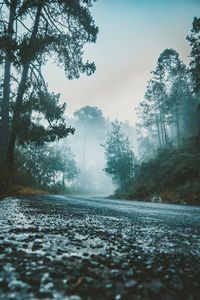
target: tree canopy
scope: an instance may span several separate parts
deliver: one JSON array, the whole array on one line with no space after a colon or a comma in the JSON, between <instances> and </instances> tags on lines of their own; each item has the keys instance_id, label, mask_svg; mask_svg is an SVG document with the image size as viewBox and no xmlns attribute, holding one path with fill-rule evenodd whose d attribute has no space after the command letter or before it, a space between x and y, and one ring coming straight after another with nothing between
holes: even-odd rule
<instances>
[{"instance_id":1,"label":"tree canopy","mask_svg":"<svg viewBox=\"0 0 200 300\"><path fill-rule=\"evenodd\" d=\"M178 53L172 49L166 49L160 56L157 63L156 68L152 73L152 79L149 80L144 99L139 104L137 111L139 117L141 121L139 125L141 128L145 128L152 140L156 143L159 148L166 148L172 144L170 143L178 144L185 138L191 135L197 123L196 100L195 95L192 94L192 82L187 68L180 59Z\"/></svg>"},{"instance_id":2,"label":"tree canopy","mask_svg":"<svg viewBox=\"0 0 200 300\"><path fill-rule=\"evenodd\" d=\"M190 43L191 48L190 59L191 59L190 64L190 70L192 74L193 78L194 86L194 92L199 93L200 91L200 18L195 17L193 21L191 33L191 35L187 37L187 38Z\"/></svg>"},{"instance_id":3,"label":"tree canopy","mask_svg":"<svg viewBox=\"0 0 200 300\"><path fill-rule=\"evenodd\" d=\"M10 1L2 1L0 13L1 17L0 26L1 30L0 39L0 62L4 70L3 83L3 92L0 110L0 143L1 161L13 164L14 152L16 139L23 139L24 143L26 137L28 141L51 141L66 136L74 130L66 125L63 118L64 106L59 106L58 101L58 95L53 94L48 91L48 87L42 74L42 67L47 61L49 57L54 60L57 65L64 69L66 75L69 79L78 78L81 73L92 74L95 70L95 64L83 60L83 48L86 43L96 41L98 31L90 12L93 0L78 0L72 1L66 0L46 1L12 0ZM39 117L36 123L33 122L36 116L35 111L43 116L39 120L47 120L49 126L43 127L44 123L38 124ZM21 128L24 126L27 130L28 134L21 134Z\"/></svg>"}]
</instances>

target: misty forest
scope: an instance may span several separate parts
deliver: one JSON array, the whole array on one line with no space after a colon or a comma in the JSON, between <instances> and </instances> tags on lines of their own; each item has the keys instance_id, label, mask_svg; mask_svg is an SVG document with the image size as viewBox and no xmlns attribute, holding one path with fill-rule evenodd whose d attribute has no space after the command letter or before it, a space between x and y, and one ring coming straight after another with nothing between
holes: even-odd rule
<instances>
[{"instance_id":1,"label":"misty forest","mask_svg":"<svg viewBox=\"0 0 200 300\"><path fill-rule=\"evenodd\" d=\"M190 300L199 300L200 282L200 79L200 17L194 14L200 7L199 0L52 0L0 0L0 300Z\"/></svg>"},{"instance_id":2,"label":"misty forest","mask_svg":"<svg viewBox=\"0 0 200 300\"><path fill-rule=\"evenodd\" d=\"M200 37L200 18L195 17L186 38L190 46L190 65L184 64L175 49L167 48L158 56L156 66L151 72L151 78L146 84L146 90L136 109L138 119L137 126L130 125L128 121L110 120L98 106L85 104L74 112L73 116L68 116L66 103L60 100L60 95L52 91L43 73L43 68L51 58L57 66L61 68L69 80L78 79L81 74L91 75L96 71L95 62L84 61L84 46L88 43L95 43L98 35L98 29L90 11L93 1L53 1L27 1L12 0L0 2L0 65L1 69L0 102L0 189L2 195L40 191L44 192L64 194L100 194L123 199L162 202L199 204L200 198Z\"/></svg>"}]
</instances>

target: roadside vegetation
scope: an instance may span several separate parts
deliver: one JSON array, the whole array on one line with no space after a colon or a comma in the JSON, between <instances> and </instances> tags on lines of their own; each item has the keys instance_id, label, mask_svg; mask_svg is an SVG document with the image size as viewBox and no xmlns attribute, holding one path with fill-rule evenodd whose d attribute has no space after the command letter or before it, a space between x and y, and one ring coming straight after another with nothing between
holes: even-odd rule
<instances>
[{"instance_id":1,"label":"roadside vegetation","mask_svg":"<svg viewBox=\"0 0 200 300\"><path fill-rule=\"evenodd\" d=\"M161 202L200 204L200 19L194 18L191 35L187 38L191 45L190 64L188 68L180 59L179 54L173 49L165 49L158 59L156 67L152 73L152 77L148 83L144 98L139 104L137 112L140 121L138 127L140 143L137 161L129 158L133 155L129 145L125 141L128 139L122 133L119 126L115 133L118 137L118 140L113 140L113 132L110 133L107 141L105 154L107 159L106 173L112 177L118 188L115 193L114 197L130 199L140 199ZM120 178L122 177L128 184L122 186ZM121 148L122 153L116 150L120 145L124 145L124 150ZM122 158L125 152L127 158ZM121 166L125 168L126 171L124 175L124 170Z\"/></svg>"}]
</instances>

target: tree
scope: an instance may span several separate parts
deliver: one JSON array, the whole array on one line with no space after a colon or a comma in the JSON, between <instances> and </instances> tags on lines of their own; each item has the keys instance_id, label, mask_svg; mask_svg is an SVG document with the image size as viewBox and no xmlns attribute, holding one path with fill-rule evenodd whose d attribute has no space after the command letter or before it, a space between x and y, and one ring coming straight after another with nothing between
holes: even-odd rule
<instances>
[{"instance_id":1,"label":"tree","mask_svg":"<svg viewBox=\"0 0 200 300\"><path fill-rule=\"evenodd\" d=\"M200 18L195 17L193 21L191 33L191 35L187 37L187 38L190 43L191 48L190 59L190 71L192 76L193 82L193 92L195 93L197 100L197 111L199 114L200 110L200 103L199 99L200 91ZM200 125L200 120L199 116L196 118L198 123L197 127L199 132L196 137L196 144L200 146L200 128L199 123Z\"/></svg>"},{"instance_id":2,"label":"tree","mask_svg":"<svg viewBox=\"0 0 200 300\"><path fill-rule=\"evenodd\" d=\"M179 81L178 84L179 86L181 79L184 80L184 75L186 72L186 67L179 58L179 54L173 49L165 49L161 54L158 60L156 69L153 73L155 78L163 84L165 92L160 98L160 109L162 112L162 124L164 133L165 141L164 145L168 147L169 141L169 134L170 136L169 130L171 125L175 124L176 130L176 137L179 144L180 141L181 134L180 131L180 109L179 111L181 100L181 96L174 93L174 97L171 98L172 88L175 93L175 84L177 87L177 80Z\"/></svg>"},{"instance_id":3,"label":"tree","mask_svg":"<svg viewBox=\"0 0 200 300\"><path fill-rule=\"evenodd\" d=\"M101 138L102 134L102 131L104 135L106 123L102 112L98 107L86 105L86 106L82 107L74 112L75 122L75 126L77 130L81 135L81 137L82 145L81 145L83 153L82 154L82 158L83 168L85 164L86 155L86 152L88 152L87 146L88 142L92 139ZM99 146L100 142L100 140L98 144Z\"/></svg>"},{"instance_id":4,"label":"tree","mask_svg":"<svg viewBox=\"0 0 200 300\"><path fill-rule=\"evenodd\" d=\"M195 100L191 92L191 82L190 77L188 74L188 70L179 57L179 54L173 49L167 49L162 52L159 58L155 69L152 73L152 78L148 83L147 89L143 100L141 101L137 110L138 115L141 120L139 124L140 127L147 129L149 137L154 143L158 145L158 148L166 148L170 146L172 142L176 144L180 143L182 139L190 135L194 128Z\"/></svg>"},{"instance_id":5,"label":"tree","mask_svg":"<svg viewBox=\"0 0 200 300\"><path fill-rule=\"evenodd\" d=\"M85 105L87 106L82 107L74 112L73 125L76 129L76 139L71 140L72 148L76 156L79 163L80 172L78 178L78 183L82 189L88 192L93 190L96 194L102 191L102 186L104 185L106 189L105 183L109 182L108 184L110 187L110 180L102 170L105 163L105 160L103 150L100 145L104 143L107 131L110 124L105 118L100 108L93 106Z\"/></svg>"},{"instance_id":6,"label":"tree","mask_svg":"<svg viewBox=\"0 0 200 300\"><path fill-rule=\"evenodd\" d=\"M190 64L190 70L192 74L194 84L194 88L193 89L195 93L199 93L200 91L200 18L195 17L193 21L191 33L191 35L187 37L187 39L190 43L191 48L190 59L191 59Z\"/></svg>"},{"instance_id":7,"label":"tree","mask_svg":"<svg viewBox=\"0 0 200 300\"><path fill-rule=\"evenodd\" d=\"M94 107L92 106L87 105L81 108L76 111L75 111L74 115L78 120L80 122L84 123L84 122L89 124L91 126L98 126L104 123L104 119L102 111L97 107Z\"/></svg>"},{"instance_id":8,"label":"tree","mask_svg":"<svg viewBox=\"0 0 200 300\"><path fill-rule=\"evenodd\" d=\"M173 203L177 202L181 203L185 200L189 203L194 203L199 204L200 197L199 178L200 158L199 151L189 139L187 142L183 143L177 147L169 147L166 149L160 149L154 157L145 162L143 162L137 167L137 171L134 178L133 183L129 191L129 194L132 199L147 199L151 200L156 195L160 195L163 201L171 202Z\"/></svg>"},{"instance_id":9,"label":"tree","mask_svg":"<svg viewBox=\"0 0 200 300\"><path fill-rule=\"evenodd\" d=\"M143 127L147 129L149 136L153 137L155 132L157 133L158 143L160 148L166 147L168 140L167 141L166 122L167 116L166 111L167 113L166 101L167 97L166 94L165 87L162 81L154 78L149 81L145 95L143 100L139 103L139 105L137 109L137 113L139 117L142 121L139 125L139 127Z\"/></svg>"},{"instance_id":10,"label":"tree","mask_svg":"<svg viewBox=\"0 0 200 300\"><path fill-rule=\"evenodd\" d=\"M1 5L0 16L1 20L0 23L0 33L1 31L0 38L0 64L4 63L4 75L2 80L3 84L3 89L1 105L0 114L0 121L1 119L0 128L0 163L5 161L8 142L9 132L9 108L11 89L10 91L11 77L11 63L14 57L14 53L13 53L16 48L16 41L13 40L14 30L13 28L16 16L16 10L18 1L10 1L10 6L8 1L3 1ZM9 14L7 21L4 17L4 11L3 13L4 6L9 6Z\"/></svg>"},{"instance_id":11,"label":"tree","mask_svg":"<svg viewBox=\"0 0 200 300\"><path fill-rule=\"evenodd\" d=\"M11 119L9 135L5 134L4 127L9 123L8 116L8 110L10 97L6 91L6 86L4 86L4 93L1 108L1 129L0 131L1 155L5 161L5 153L12 167L16 139L19 134L17 129L19 120L23 121L22 117L23 105L26 96L26 101L37 99L40 104L41 94L49 95L45 81L42 75L42 66L47 62L47 57L51 56L56 62L61 67L65 70L66 75L69 79L78 78L81 73L92 74L95 69L94 63L84 62L82 57L84 44L88 42L95 42L98 30L90 14L90 10L93 0L77 0L73 1L67 0L61 0L51 1L47 0L37 1L26 0L22 1L13 0L11 1L3 1L1 9L3 17L0 25L6 29L1 32L1 59L6 69L6 56L9 61L9 66L12 66L16 70L17 78L17 86L13 108L11 111ZM15 15L14 20L16 29L13 28L13 22L10 30L6 19L7 13L11 16L11 12ZM63 136L65 136L72 131L68 129ZM11 73L8 77L8 82L11 82ZM30 97L33 90L35 94L34 97ZM55 131L56 136L58 131L59 125ZM61 136L59 131L58 137ZM10 54L12 51L12 58Z\"/></svg>"},{"instance_id":12,"label":"tree","mask_svg":"<svg viewBox=\"0 0 200 300\"><path fill-rule=\"evenodd\" d=\"M105 172L110 176L115 184L117 184L120 189L126 191L130 185L134 176L135 158L133 151L131 149L130 141L124 134L121 128L122 124L116 120L116 121L112 123L112 131L109 133L107 141L103 146L105 150L106 162Z\"/></svg>"},{"instance_id":13,"label":"tree","mask_svg":"<svg viewBox=\"0 0 200 300\"><path fill-rule=\"evenodd\" d=\"M76 177L78 173L78 171L74 157L70 147L66 143L61 145L49 145L45 144L41 146L37 146L32 144L17 148L17 155L19 166L19 171L24 174L25 180L29 180L28 184L34 185L38 188L50 189L54 189L58 187L64 191L67 186L71 184Z\"/></svg>"},{"instance_id":14,"label":"tree","mask_svg":"<svg viewBox=\"0 0 200 300\"><path fill-rule=\"evenodd\" d=\"M138 155L140 159L140 161L147 161L151 159L151 158L155 156L156 152L155 144L152 141L149 137L150 136L142 136L141 132L140 135L139 139L140 143L138 149Z\"/></svg>"}]
</instances>

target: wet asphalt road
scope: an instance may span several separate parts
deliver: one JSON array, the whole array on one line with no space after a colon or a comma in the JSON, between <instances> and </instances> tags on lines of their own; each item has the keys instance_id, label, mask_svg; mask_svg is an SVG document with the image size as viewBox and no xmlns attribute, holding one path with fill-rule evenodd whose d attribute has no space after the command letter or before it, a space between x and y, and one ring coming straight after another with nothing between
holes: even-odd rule
<instances>
[{"instance_id":1,"label":"wet asphalt road","mask_svg":"<svg viewBox=\"0 0 200 300\"><path fill-rule=\"evenodd\" d=\"M200 207L111 200L95 197L36 196L38 197L8 198L0 202L0 299L27 300L31 299L102 300L106 299L121 300L138 299L185 300L200 299Z\"/></svg>"}]
</instances>

